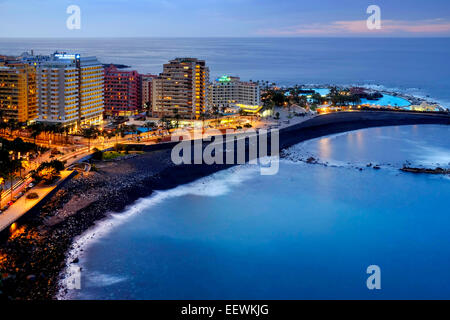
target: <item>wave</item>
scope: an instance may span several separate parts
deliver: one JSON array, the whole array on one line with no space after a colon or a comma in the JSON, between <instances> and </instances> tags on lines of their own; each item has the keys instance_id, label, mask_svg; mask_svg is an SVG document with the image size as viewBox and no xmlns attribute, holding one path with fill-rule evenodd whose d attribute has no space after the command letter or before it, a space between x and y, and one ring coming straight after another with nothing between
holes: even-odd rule
<instances>
[{"instance_id":1,"label":"wave","mask_svg":"<svg viewBox=\"0 0 450 320\"><path fill-rule=\"evenodd\" d=\"M97 222L95 226L91 228L75 239L70 250L67 255L66 262L66 269L61 273L60 288L56 298L60 300L71 299L73 293L69 289L74 278L80 271L80 267L85 261L84 252L96 241L105 236L137 214L144 212L151 207L171 198L179 197L189 195L193 195L209 197L215 197L225 195L231 191L237 186L250 179L260 172L259 166L247 164L238 166L222 171L218 172L185 185L178 186L173 189L164 191L155 191L153 195L139 200L132 205L128 206L122 213L109 213L106 218ZM89 286L104 286L127 280L111 275L105 275L86 272L86 278L89 282ZM73 263L75 259L79 260L77 264Z\"/></svg>"}]
</instances>

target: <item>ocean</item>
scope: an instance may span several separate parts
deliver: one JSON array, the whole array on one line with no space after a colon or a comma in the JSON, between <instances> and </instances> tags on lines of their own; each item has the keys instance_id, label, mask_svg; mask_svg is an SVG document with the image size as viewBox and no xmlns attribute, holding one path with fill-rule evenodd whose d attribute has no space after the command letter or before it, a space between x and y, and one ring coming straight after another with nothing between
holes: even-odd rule
<instances>
[{"instance_id":1,"label":"ocean","mask_svg":"<svg viewBox=\"0 0 450 320\"><path fill-rule=\"evenodd\" d=\"M448 200L450 196L450 180L448 176L420 175L402 173L399 169L407 160L414 166L433 166L450 167L450 127L436 125L371 128L310 140L291 147L281 161L279 173L273 176L261 176L258 166L248 165L238 166L171 190L161 191L128 207L123 213L115 213L78 239L68 261L79 256L82 269L81 290L71 290L63 298L80 299L432 299L450 299L450 248ZM367 290L367 268L372 264L381 268L381 290ZM319 164L308 164L299 160L311 156L319 160ZM379 170L366 166L370 163L381 166Z\"/></svg>"},{"instance_id":2,"label":"ocean","mask_svg":"<svg viewBox=\"0 0 450 320\"><path fill-rule=\"evenodd\" d=\"M0 54L18 55L26 51L34 50L35 54L49 54L57 50L97 56L101 62L124 64L143 73L162 73L162 65L172 58L186 56L205 59L211 71L211 79L216 78L225 74L239 76L245 80L267 80L281 85L310 84L364 85L399 91L419 96L432 98L450 108L450 65L447 60L450 55L450 38L284 38L145 38L91 39L16 39L0 38Z\"/></svg>"},{"instance_id":3,"label":"ocean","mask_svg":"<svg viewBox=\"0 0 450 320\"><path fill-rule=\"evenodd\" d=\"M281 162L279 173L273 176L261 176L259 168L251 165L238 166L171 190L158 192L129 206L124 212L115 213L78 238L71 253L71 257L79 257L82 269L81 290L73 290L59 298L90 299L382 299L450 298L450 257L449 214L450 182L447 176L404 174L398 170L407 161L413 165L450 167L449 126L420 125L372 128L306 141L290 148ZM31 49L39 55L61 50L96 56L104 63L126 64L140 72L158 73L162 71L162 64L175 57L190 56L205 59L211 70L211 79L225 74L239 76L245 80L268 80L280 85L311 84L363 85L428 97L450 108L450 39L315 39L309 38L125 39L0 39L0 54L18 54ZM381 290L367 290L367 269L369 265L378 265L381 271ZM319 159L319 164L307 164L298 160L311 156ZM380 165L380 170L367 167L368 163Z\"/></svg>"}]
</instances>

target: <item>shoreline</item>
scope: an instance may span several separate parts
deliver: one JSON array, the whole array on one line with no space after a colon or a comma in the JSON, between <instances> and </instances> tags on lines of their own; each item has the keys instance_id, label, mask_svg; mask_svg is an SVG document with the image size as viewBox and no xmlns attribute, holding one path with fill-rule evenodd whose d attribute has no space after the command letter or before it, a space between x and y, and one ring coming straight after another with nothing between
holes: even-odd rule
<instances>
[{"instance_id":1,"label":"shoreline","mask_svg":"<svg viewBox=\"0 0 450 320\"><path fill-rule=\"evenodd\" d=\"M155 191L171 189L194 181L235 165L185 165L175 166L170 159L171 144L166 149L154 150L130 159L97 164L98 172L93 172L86 175L80 174L61 189L37 212L31 214L28 220L18 228L14 237L2 244L1 249L9 255L8 267L3 266L0 255L0 263L4 292L0 299L29 299L46 300L55 299L60 289L61 274L67 268L68 255L76 239L112 212L122 212L128 206L135 204L137 200L152 195ZM384 126L420 124L450 124L450 116L446 115L386 112L382 111L365 111L361 112L344 112L320 116L280 131L280 150L304 141L328 135L366 128Z\"/></svg>"}]
</instances>

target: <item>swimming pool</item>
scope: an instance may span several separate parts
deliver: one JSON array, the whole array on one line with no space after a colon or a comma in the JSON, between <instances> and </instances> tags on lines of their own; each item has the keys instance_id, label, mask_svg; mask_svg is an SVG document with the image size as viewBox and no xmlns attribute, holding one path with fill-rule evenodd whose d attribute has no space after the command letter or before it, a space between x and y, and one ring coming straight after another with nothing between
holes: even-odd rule
<instances>
[{"instance_id":1,"label":"swimming pool","mask_svg":"<svg viewBox=\"0 0 450 320\"><path fill-rule=\"evenodd\" d=\"M404 107L408 107L412 104L409 101L403 98L385 94L383 94L383 97L379 99L375 100L373 100L361 99L361 103L362 105L367 104L378 106Z\"/></svg>"}]
</instances>

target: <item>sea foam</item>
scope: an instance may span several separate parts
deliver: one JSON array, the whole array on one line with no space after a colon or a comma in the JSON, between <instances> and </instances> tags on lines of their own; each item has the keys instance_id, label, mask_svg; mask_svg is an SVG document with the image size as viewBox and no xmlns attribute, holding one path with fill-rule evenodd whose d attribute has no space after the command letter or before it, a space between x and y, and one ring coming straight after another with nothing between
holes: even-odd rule
<instances>
[{"instance_id":1,"label":"sea foam","mask_svg":"<svg viewBox=\"0 0 450 320\"><path fill-rule=\"evenodd\" d=\"M191 183L185 184L166 191L155 191L151 196L137 200L135 203L129 206L121 213L109 213L105 219L99 221L91 228L75 239L70 250L67 255L66 262L66 267L61 275L60 285L60 289L56 297L61 300L66 299L70 299L75 294L74 290L69 290L73 278L80 266L83 266L85 259L83 253L94 243L111 232L122 224L126 222L131 218L162 202L172 198L190 195L194 195L208 197L214 197L225 195L237 186L259 173L260 169L258 165L252 165L246 164L215 173L207 177L202 178ZM83 273L86 277L89 286L105 286L127 280L119 276L112 275L91 273L84 268ZM79 261L76 265L72 262L78 257Z\"/></svg>"}]
</instances>

